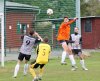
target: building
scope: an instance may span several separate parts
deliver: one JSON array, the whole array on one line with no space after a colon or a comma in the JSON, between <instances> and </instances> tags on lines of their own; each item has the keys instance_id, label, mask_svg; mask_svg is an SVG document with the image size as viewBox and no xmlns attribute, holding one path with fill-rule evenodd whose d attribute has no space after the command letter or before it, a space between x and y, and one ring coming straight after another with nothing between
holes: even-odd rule
<instances>
[{"instance_id":1,"label":"building","mask_svg":"<svg viewBox=\"0 0 100 81\"><path fill-rule=\"evenodd\" d=\"M22 35L26 33L30 30L34 28L33 23L33 22L35 19L36 13L37 15L40 9L38 8L40 7L27 5L25 4L21 4L13 2L6 2L6 8L5 12L6 10L5 17L5 47L8 48L13 48L20 47L21 42L20 37ZM82 45L83 49L95 49L100 48L100 35L99 37L100 33L99 29L100 23L100 17L93 16L90 16L86 17L82 17L81 20L81 32L83 41ZM64 18L60 18L58 19L53 19L39 20L38 22L38 20L34 23L39 22L45 22L50 21L54 23L55 24L55 28L51 29L52 35L54 37L51 37L52 40L51 41L53 46L56 47L58 44L56 40L56 36L57 34L58 28L63 19ZM73 31L75 24L75 22L72 27L71 33ZM41 33L43 33L42 31ZM41 28L40 29L41 31Z\"/></svg>"},{"instance_id":2,"label":"building","mask_svg":"<svg viewBox=\"0 0 100 81\"><path fill-rule=\"evenodd\" d=\"M81 27L82 41L83 41L82 44L82 48L85 49L96 49L100 48L100 17L92 16L89 16L85 17L81 17ZM60 19L52 19L40 20L36 20L36 22L45 22L50 21L54 24L53 25L55 24L55 28L51 29L53 30L53 35L52 39L53 37L52 43L54 47L58 47L59 46L57 40L56 42L56 37L60 23L63 21L63 18L58 18ZM74 22L71 26L71 33L75 32L74 31L75 24Z\"/></svg>"},{"instance_id":3,"label":"building","mask_svg":"<svg viewBox=\"0 0 100 81\"><path fill-rule=\"evenodd\" d=\"M26 33L30 30L33 29L34 25L33 27L33 20L35 20L36 13L37 15L39 11L39 7L35 6L25 5L27 4L21 4L13 2L6 2L5 13L5 47L8 48L15 48L20 46L21 42L20 38L21 36L22 35Z\"/></svg>"},{"instance_id":4,"label":"building","mask_svg":"<svg viewBox=\"0 0 100 81\"><path fill-rule=\"evenodd\" d=\"M84 49L96 49L100 48L100 17L92 16L88 17L85 17L81 18L81 25L82 37L83 41L82 46Z\"/></svg>"}]
</instances>

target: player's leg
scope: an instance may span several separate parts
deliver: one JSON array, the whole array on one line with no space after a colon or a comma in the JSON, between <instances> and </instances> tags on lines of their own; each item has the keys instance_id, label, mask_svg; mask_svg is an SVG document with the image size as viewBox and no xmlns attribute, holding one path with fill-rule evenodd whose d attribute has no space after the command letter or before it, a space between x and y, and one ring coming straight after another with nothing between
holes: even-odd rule
<instances>
[{"instance_id":1,"label":"player's leg","mask_svg":"<svg viewBox=\"0 0 100 81\"><path fill-rule=\"evenodd\" d=\"M37 67L38 69L39 65L40 64L37 64L34 60L33 64L32 62L29 68L29 70L32 76L33 76L33 80L31 81L38 81L37 75L35 71Z\"/></svg>"},{"instance_id":2,"label":"player's leg","mask_svg":"<svg viewBox=\"0 0 100 81\"><path fill-rule=\"evenodd\" d=\"M64 64L65 65L66 64L65 60L67 55L65 54L67 54L66 51L64 51L62 52L61 61L62 66Z\"/></svg>"},{"instance_id":3,"label":"player's leg","mask_svg":"<svg viewBox=\"0 0 100 81\"><path fill-rule=\"evenodd\" d=\"M40 81L43 75L44 69L44 65L46 64L40 64L39 75L38 74L38 78Z\"/></svg>"},{"instance_id":4,"label":"player's leg","mask_svg":"<svg viewBox=\"0 0 100 81\"><path fill-rule=\"evenodd\" d=\"M78 51L78 55L80 58L80 63L83 69L84 70L88 70L85 65L84 57L81 51L81 50Z\"/></svg>"},{"instance_id":5,"label":"player's leg","mask_svg":"<svg viewBox=\"0 0 100 81\"><path fill-rule=\"evenodd\" d=\"M68 52L69 58L71 62L73 68L77 67L76 66L76 63L74 57L72 53L72 51L68 46L66 43L67 42L62 42L62 46L64 50L64 51Z\"/></svg>"},{"instance_id":6,"label":"player's leg","mask_svg":"<svg viewBox=\"0 0 100 81\"><path fill-rule=\"evenodd\" d=\"M75 49L71 49L72 50L73 58L77 53ZM72 65L72 69L73 71L77 69L79 67L75 66L73 67Z\"/></svg>"},{"instance_id":7,"label":"player's leg","mask_svg":"<svg viewBox=\"0 0 100 81\"><path fill-rule=\"evenodd\" d=\"M76 65L76 61L75 61L73 53L71 54L69 54L69 58L70 60L72 65L72 69L70 70L75 71L78 67ZM71 50L70 48L71 52L73 51Z\"/></svg>"},{"instance_id":8,"label":"player's leg","mask_svg":"<svg viewBox=\"0 0 100 81\"><path fill-rule=\"evenodd\" d=\"M62 66L64 64L66 64L65 60L67 52L65 51L63 51L62 54L61 58L61 62ZM63 42L66 42L62 40L58 42L60 42L61 45Z\"/></svg>"},{"instance_id":9,"label":"player's leg","mask_svg":"<svg viewBox=\"0 0 100 81\"><path fill-rule=\"evenodd\" d=\"M30 61L31 55L25 55L25 59L24 70L24 75L26 75L28 70L29 64L28 63L29 59Z\"/></svg>"},{"instance_id":10,"label":"player's leg","mask_svg":"<svg viewBox=\"0 0 100 81\"><path fill-rule=\"evenodd\" d=\"M24 56L21 52L18 57L18 61L15 67L14 73L13 77L16 78L19 70L21 61L23 61Z\"/></svg>"}]
</instances>

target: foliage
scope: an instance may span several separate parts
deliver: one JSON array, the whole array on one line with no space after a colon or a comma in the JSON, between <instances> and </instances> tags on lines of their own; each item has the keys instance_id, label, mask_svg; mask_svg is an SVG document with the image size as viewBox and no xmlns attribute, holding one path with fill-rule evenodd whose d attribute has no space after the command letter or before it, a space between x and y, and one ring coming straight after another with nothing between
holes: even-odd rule
<instances>
[{"instance_id":1,"label":"foliage","mask_svg":"<svg viewBox=\"0 0 100 81\"><path fill-rule=\"evenodd\" d=\"M75 0L7 0L10 1L16 2L20 3L27 4L35 6L39 6L41 10L40 14L38 15L38 19L45 18L43 19L48 18L49 18L48 16L46 13L46 11L48 8L52 8L54 11L54 13L50 18L59 18L66 16L66 15L70 17L75 17ZM100 0L81 0L81 16L100 16Z\"/></svg>"},{"instance_id":2,"label":"foliage","mask_svg":"<svg viewBox=\"0 0 100 81\"><path fill-rule=\"evenodd\" d=\"M50 18L61 18L67 15L67 16L71 17L75 17L75 0L10 0L8 1L12 1L20 3L27 4L35 6L39 6L41 10L40 14L38 16L39 19L43 18L46 19L44 18L49 18L49 16L48 16L46 12L47 12L47 9L50 8L54 10L54 13Z\"/></svg>"},{"instance_id":3,"label":"foliage","mask_svg":"<svg viewBox=\"0 0 100 81\"><path fill-rule=\"evenodd\" d=\"M100 16L100 0L81 0L81 16Z\"/></svg>"},{"instance_id":4,"label":"foliage","mask_svg":"<svg viewBox=\"0 0 100 81\"><path fill-rule=\"evenodd\" d=\"M48 36L49 40L49 44L52 45L52 37L53 33L52 35L53 32L52 27L52 23L50 22L37 22L36 25L35 29L38 33L39 31L39 35L40 33L42 37Z\"/></svg>"}]
</instances>

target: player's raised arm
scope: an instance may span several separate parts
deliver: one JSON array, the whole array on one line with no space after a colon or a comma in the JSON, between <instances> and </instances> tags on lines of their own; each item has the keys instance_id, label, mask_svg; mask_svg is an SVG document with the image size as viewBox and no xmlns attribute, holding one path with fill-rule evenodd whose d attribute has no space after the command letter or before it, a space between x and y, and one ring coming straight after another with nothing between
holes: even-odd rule
<instances>
[{"instance_id":1,"label":"player's raised arm","mask_svg":"<svg viewBox=\"0 0 100 81\"><path fill-rule=\"evenodd\" d=\"M78 18L76 16L75 18L67 22L66 24L69 25L76 21Z\"/></svg>"},{"instance_id":2,"label":"player's raised arm","mask_svg":"<svg viewBox=\"0 0 100 81\"><path fill-rule=\"evenodd\" d=\"M35 31L35 35L42 41L43 41L42 37L36 32Z\"/></svg>"}]
</instances>

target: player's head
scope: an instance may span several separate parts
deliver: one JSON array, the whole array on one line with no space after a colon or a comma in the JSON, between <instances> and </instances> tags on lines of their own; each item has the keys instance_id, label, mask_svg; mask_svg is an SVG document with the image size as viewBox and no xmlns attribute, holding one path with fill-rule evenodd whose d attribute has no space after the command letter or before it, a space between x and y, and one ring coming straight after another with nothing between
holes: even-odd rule
<instances>
[{"instance_id":1,"label":"player's head","mask_svg":"<svg viewBox=\"0 0 100 81\"><path fill-rule=\"evenodd\" d=\"M79 29L78 27L75 27L74 30L75 33L78 33Z\"/></svg>"},{"instance_id":2,"label":"player's head","mask_svg":"<svg viewBox=\"0 0 100 81\"><path fill-rule=\"evenodd\" d=\"M64 22L68 22L69 20L67 16L64 17Z\"/></svg>"},{"instance_id":3,"label":"player's head","mask_svg":"<svg viewBox=\"0 0 100 81\"><path fill-rule=\"evenodd\" d=\"M44 43L48 43L49 42L48 37L45 37L43 40Z\"/></svg>"},{"instance_id":4,"label":"player's head","mask_svg":"<svg viewBox=\"0 0 100 81\"><path fill-rule=\"evenodd\" d=\"M29 35L32 36L34 35L35 31L34 30L30 30Z\"/></svg>"}]
</instances>

